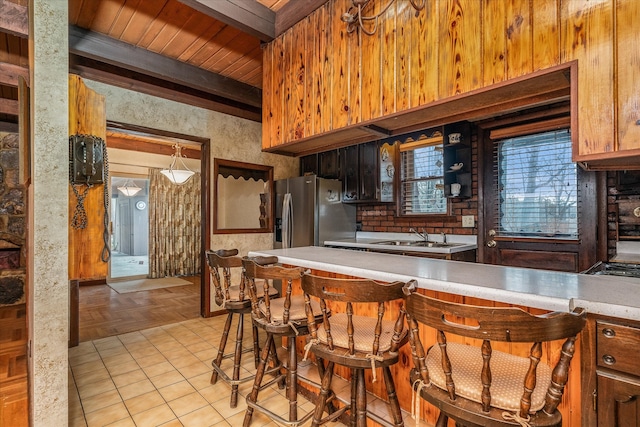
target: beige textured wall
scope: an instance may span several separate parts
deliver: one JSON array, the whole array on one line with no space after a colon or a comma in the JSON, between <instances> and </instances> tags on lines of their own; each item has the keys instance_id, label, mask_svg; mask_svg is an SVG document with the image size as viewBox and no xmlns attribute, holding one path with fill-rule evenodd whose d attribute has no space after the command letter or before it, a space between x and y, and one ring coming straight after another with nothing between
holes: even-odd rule
<instances>
[{"instance_id":1,"label":"beige textured wall","mask_svg":"<svg viewBox=\"0 0 640 427\"><path fill-rule=\"evenodd\" d=\"M132 124L211 139L211 169L214 157L237 161L274 166L274 179L278 179L297 176L299 171L299 160L296 158L261 152L261 124L259 123L143 94L87 80L85 85L104 95L106 99L107 119ZM246 255L251 250L271 249L273 244L273 233L253 233L249 234L228 234L211 236L211 249L230 248L238 248L241 255ZM216 308L212 300L212 311ZM213 169L209 174L213 178Z\"/></svg>"},{"instance_id":2,"label":"beige textured wall","mask_svg":"<svg viewBox=\"0 0 640 427\"><path fill-rule=\"evenodd\" d=\"M66 47L68 43L68 6L66 1L30 0L29 5L30 20L29 42L31 117L31 184L28 194L29 222L27 260L29 285L28 304L30 351L30 422L33 427L66 426L68 422L68 309L69 305L68 268L68 139L69 135L68 56Z\"/></svg>"}]
</instances>

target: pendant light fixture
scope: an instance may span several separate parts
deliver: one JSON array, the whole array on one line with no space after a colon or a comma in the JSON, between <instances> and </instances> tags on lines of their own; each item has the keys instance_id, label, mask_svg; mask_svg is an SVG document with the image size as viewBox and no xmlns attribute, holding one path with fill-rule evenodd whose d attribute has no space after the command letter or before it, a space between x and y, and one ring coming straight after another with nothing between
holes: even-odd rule
<instances>
[{"instance_id":1,"label":"pendant light fixture","mask_svg":"<svg viewBox=\"0 0 640 427\"><path fill-rule=\"evenodd\" d=\"M161 173L167 177L172 183L179 185L185 184L195 173L189 169L184 162L180 146L177 142L173 147L175 148L175 153L171 155L172 160L170 165L168 169L161 170ZM182 168L178 168L178 162L181 164Z\"/></svg>"},{"instance_id":2,"label":"pendant light fixture","mask_svg":"<svg viewBox=\"0 0 640 427\"><path fill-rule=\"evenodd\" d=\"M126 196L130 197L135 195L143 189L139 187L132 181L134 180L128 179L127 180L124 185L118 187L116 188Z\"/></svg>"}]
</instances>

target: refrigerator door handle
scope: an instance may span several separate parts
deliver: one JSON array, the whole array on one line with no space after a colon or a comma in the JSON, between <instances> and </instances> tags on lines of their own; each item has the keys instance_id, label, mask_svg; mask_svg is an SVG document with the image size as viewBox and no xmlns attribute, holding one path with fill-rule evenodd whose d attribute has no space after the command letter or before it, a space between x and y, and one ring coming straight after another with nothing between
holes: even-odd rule
<instances>
[{"instance_id":1,"label":"refrigerator door handle","mask_svg":"<svg viewBox=\"0 0 640 427\"><path fill-rule=\"evenodd\" d=\"M286 193L283 198L282 223L282 248L290 248L292 243L293 220L292 209L292 201L290 193Z\"/></svg>"}]
</instances>

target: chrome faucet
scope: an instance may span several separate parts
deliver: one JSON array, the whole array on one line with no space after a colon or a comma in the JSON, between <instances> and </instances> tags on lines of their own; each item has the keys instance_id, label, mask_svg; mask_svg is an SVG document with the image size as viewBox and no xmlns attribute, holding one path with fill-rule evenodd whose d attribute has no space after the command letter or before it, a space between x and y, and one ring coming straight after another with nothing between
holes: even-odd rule
<instances>
[{"instance_id":1,"label":"chrome faucet","mask_svg":"<svg viewBox=\"0 0 640 427\"><path fill-rule=\"evenodd\" d=\"M410 233L414 233L426 242L428 239L428 234L423 228L421 232L418 231L413 228L410 228Z\"/></svg>"},{"instance_id":2,"label":"chrome faucet","mask_svg":"<svg viewBox=\"0 0 640 427\"><path fill-rule=\"evenodd\" d=\"M447 237L445 233L443 232L441 232L442 242L442 243L446 244L447 242Z\"/></svg>"}]
</instances>

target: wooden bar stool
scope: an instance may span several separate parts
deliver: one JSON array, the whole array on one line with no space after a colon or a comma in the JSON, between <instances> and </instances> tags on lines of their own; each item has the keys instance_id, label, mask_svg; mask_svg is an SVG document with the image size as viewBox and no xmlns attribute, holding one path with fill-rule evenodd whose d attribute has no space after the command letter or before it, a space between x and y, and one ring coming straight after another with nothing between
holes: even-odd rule
<instances>
[{"instance_id":1,"label":"wooden bar stool","mask_svg":"<svg viewBox=\"0 0 640 427\"><path fill-rule=\"evenodd\" d=\"M215 300L217 304L227 310L228 314L222 334L217 356L212 362L213 371L210 382L215 385L219 376L232 387L230 402L232 408L237 406L238 386L242 383L253 379L255 374L245 376L240 379L240 367L242 354L253 350L256 368L258 364L259 346L258 329L253 325L253 349L242 349L244 326L244 314L251 312L251 300L249 296L244 275L242 271L242 259L238 255L238 249L223 250L206 251L206 258L214 288ZM234 351L228 354L224 353L233 318L237 314L238 320ZM223 360L233 358L233 372L231 378L221 367ZM261 287L257 297L262 298L265 292L270 296L278 296L278 291L272 287L267 288ZM232 285L232 273L234 269L240 274L239 285Z\"/></svg>"},{"instance_id":2,"label":"wooden bar stool","mask_svg":"<svg viewBox=\"0 0 640 427\"><path fill-rule=\"evenodd\" d=\"M398 316L393 319L384 319L386 303L403 299L402 289L405 283L399 282L384 284L369 279L341 279L315 276L307 273L302 278L302 285L307 305L310 339L305 351L309 350L315 354L319 365L326 359L327 363L321 386L320 395L317 401L312 426L317 426L335 419L349 410L351 426L365 427L367 418L385 426L403 426L401 411L390 367L399 361L398 349L407 342L407 331L404 327L404 310L400 308ZM390 421L368 411L364 372L367 368L372 370L373 382L377 381L376 368L381 368L389 401ZM350 403L323 418L323 413L327 404L335 394L331 387L335 364L349 368L351 372L351 390ZM371 311L375 306L376 317L354 314L356 306ZM317 299L324 322L320 325L315 321L318 312L314 306ZM331 317L325 314L331 304Z\"/></svg>"},{"instance_id":3,"label":"wooden bar stool","mask_svg":"<svg viewBox=\"0 0 640 427\"><path fill-rule=\"evenodd\" d=\"M569 365L574 353L576 337L584 327L586 314L581 308L572 313L557 312L536 316L517 308L476 306L443 301L417 293L414 282L405 287L407 319L410 331L410 343L414 366L409 377L415 392L440 410L437 427L446 427L449 417L465 427L504 426L562 426L562 415L557 409L568 378ZM543 343L554 340L565 340L554 368L541 361ZM527 358L491 349L500 342L509 343L509 347L518 345L513 343L532 343ZM436 329L437 345L433 345L425 352L420 336L419 324ZM469 345L472 339L477 339L477 345ZM466 338L454 340L452 335ZM527 351L528 344L522 350Z\"/></svg>"},{"instance_id":4,"label":"wooden bar stool","mask_svg":"<svg viewBox=\"0 0 640 427\"><path fill-rule=\"evenodd\" d=\"M305 310L305 303L303 295L292 296L292 282L300 279L304 269L300 268L287 268L277 265L278 257L245 257L242 261L252 297L252 322L267 333L267 338L262 350L252 390L247 397L247 408L243 425L249 427L254 410L264 413L271 419L286 426L295 427L305 422L313 415L312 411L299 418L297 397L298 393L297 358L296 337L308 335L307 317ZM288 418L274 413L263 403L257 401L260 390L286 379L286 393L289 404ZM267 296L261 301L255 295L256 279L263 279L265 288L274 280L281 280L283 297L274 299ZM264 375L267 371L267 364L270 359L280 360L276 367L279 372L273 379L263 384ZM278 354L275 343L276 337L287 337L287 354ZM321 316L314 320L322 323ZM319 305L314 305L315 310L320 310Z\"/></svg>"}]
</instances>

